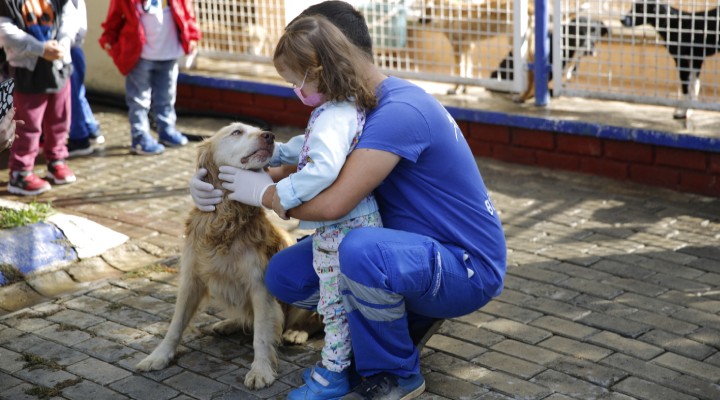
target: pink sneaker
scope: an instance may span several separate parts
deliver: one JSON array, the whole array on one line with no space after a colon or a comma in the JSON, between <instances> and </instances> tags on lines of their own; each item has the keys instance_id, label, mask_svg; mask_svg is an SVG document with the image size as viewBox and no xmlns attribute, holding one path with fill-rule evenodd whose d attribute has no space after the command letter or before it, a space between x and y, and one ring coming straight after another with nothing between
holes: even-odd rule
<instances>
[{"instance_id":1,"label":"pink sneaker","mask_svg":"<svg viewBox=\"0 0 720 400\"><path fill-rule=\"evenodd\" d=\"M27 196L32 196L41 194L50 190L51 186L48 182L40 178L31 171L10 171L10 180L7 187L8 192L15 194Z\"/></svg>"},{"instance_id":2,"label":"pink sneaker","mask_svg":"<svg viewBox=\"0 0 720 400\"><path fill-rule=\"evenodd\" d=\"M76 177L65 161L66 160L56 160L49 163L47 173L47 179L58 185L71 183L76 181Z\"/></svg>"}]
</instances>

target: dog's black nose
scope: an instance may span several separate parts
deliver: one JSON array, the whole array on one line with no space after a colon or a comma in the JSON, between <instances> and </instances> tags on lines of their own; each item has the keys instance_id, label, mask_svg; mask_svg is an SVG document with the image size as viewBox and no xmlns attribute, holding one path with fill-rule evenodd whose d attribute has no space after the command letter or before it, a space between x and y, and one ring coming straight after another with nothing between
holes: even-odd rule
<instances>
[{"instance_id":1,"label":"dog's black nose","mask_svg":"<svg viewBox=\"0 0 720 400\"><path fill-rule=\"evenodd\" d=\"M269 144L273 143L275 138L274 134L270 132L262 132L264 133L260 136Z\"/></svg>"}]
</instances>

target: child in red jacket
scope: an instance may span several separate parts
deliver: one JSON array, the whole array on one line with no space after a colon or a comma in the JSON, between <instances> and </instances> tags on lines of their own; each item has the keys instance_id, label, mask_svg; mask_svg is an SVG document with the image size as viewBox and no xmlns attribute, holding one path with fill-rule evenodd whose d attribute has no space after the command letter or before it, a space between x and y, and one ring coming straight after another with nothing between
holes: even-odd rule
<instances>
[{"instance_id":1,"label":"child in red jacket","mask_svg":"<svg viewBox=\"0 0 720 400\"><path fill-rule=\"evenodd\" d=\"M175 128L176 119L175 106L178 71L178 59L184 54L189 54L196 49L197 41L201 38L191 0L111 0L106 20L102 25L104 30L99 40L102 47L107 51L122 74L126 76L126 103L129 109L129 119L131 130L131 151L137 154L146 155L161 154L165 148L163 144L170 146L184 146L189 140ZM151 110L156 123L160 144L149 133L149 125L148 114Z\"/></svg>"}]
</instances>

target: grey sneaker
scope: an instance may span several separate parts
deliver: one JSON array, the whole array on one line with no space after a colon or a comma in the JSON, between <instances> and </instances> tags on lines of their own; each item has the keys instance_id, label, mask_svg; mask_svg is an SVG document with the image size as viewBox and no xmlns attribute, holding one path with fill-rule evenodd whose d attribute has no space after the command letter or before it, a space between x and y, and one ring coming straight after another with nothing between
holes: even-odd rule
<instances>
[{"instance_id":1,"label":"grey sneaker","mask_svg":"<svg viewBox=\"0 0 720 400\"><path fill-rule=\"evenodd\" d=\"M367 378L349 394L342 397L341 400L406 400L416 398L425 391L425 381L421 374L412 375L406 378L387 373L381 373Z\"/></svg>"}]
</instances>

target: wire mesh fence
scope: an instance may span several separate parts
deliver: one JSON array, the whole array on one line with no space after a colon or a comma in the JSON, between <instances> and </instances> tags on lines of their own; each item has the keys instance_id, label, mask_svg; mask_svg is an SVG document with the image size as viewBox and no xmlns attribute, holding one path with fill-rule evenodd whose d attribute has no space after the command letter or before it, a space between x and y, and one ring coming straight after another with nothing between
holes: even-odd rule
<instances>
[{"instance_id":1,"label":"wire mesh fence","mask_svg":"<svg viewBox=\"0 0 720 400\"><path fill-rule=\"evenodd\" d=\"M553 61L550 84L554 95L575 96L677 106L676 117L688 108L720 110L720 60L716 52L720 46L717 7L711 0L553 0L550 5L551 30L547 39ZM397 76L452 84L450 92L460 91L469 85L520 93L517 98L525 100L531 97L532 77L527 65L534 61L533 0L349 0L351 4L365 15L373 40L375 61L378 66ZM286 24L307 7L321 1L311 0L194 0L204 38L200 45L201 55L270 64L273 49Z\"/></svg>"}]
</instances>

